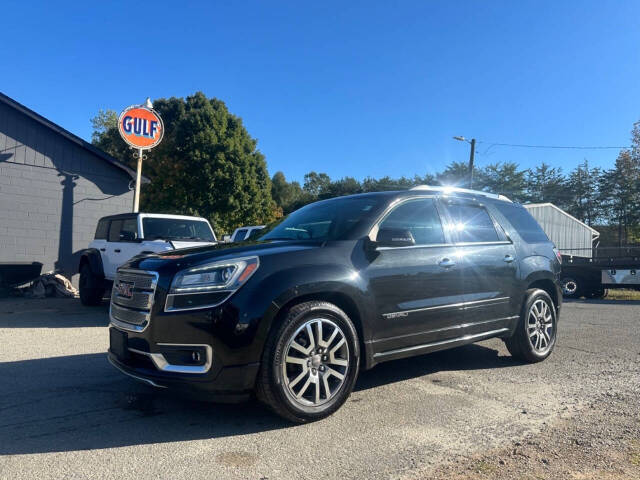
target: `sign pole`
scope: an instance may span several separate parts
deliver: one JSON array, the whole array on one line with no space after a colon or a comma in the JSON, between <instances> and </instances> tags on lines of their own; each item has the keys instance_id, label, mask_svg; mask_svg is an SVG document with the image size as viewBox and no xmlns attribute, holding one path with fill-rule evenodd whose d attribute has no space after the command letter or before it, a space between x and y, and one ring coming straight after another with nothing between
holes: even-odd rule
<instances>
[{"instance_id":1,"label":"sign pole","mask_svg":"<svg viewBox=\"0 0 640 480\"><path fill-rule=\"evenodd\" d=\"M139 211L140 185L141 183L141 174L143 154L143 151L140 147L138 150L138 156L136 176L136 181L134 195L133 212L136 213Z\"/></svg>"},{"instance_id":2,"label":"sign pole","mask_svg":"<svg viewBox=\"0 0 640 480\"><path fill-rule=\"evenodd\" d=\"M161 118L159 114L153 110L153 106L150 98L147 98L144 105L132 105L121 112L118 121L118 126L119 132L124 141L137 151L133 156L137 158L136 180L132 209L134 213L139 213L139 205L141 185L141 178L142 162L145 157L144 152L149 150L159 144L163 137L164 131L164 126Z\"/></svg>"}]
</instances>

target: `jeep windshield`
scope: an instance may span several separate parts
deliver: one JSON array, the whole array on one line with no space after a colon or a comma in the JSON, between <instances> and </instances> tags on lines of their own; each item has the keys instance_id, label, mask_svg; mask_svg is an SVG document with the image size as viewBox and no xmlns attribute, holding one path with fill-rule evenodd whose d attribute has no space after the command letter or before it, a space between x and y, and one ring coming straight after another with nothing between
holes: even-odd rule
<instances>
[{"instance_id":1,"label":"jeep windshield","mask_svg":"<svg viewBox=\"0 0 640 480\"><path fill-rule=\"evenodd\" d=\"M203 221L187 219L144 217L142 223L145 240L154 240L159 239L163 240L188 241L197 241L216 242L215 238L208 223Z\"/></svg>"},{"instance_id":2,"label":"jeep windshield","mask_svg":"<svg viewBox=\"0 0 640 480\"><path fill-rule=\"evenodd\" d=\"M318 202L306 206L292 213L279 222L268 227L269 231L258 239L260 240L339 240L345 238L355 227L368 220L378 213L383 201L382 197L373 195L360 197L345 197Z\"/></svg>"}]
</instances>

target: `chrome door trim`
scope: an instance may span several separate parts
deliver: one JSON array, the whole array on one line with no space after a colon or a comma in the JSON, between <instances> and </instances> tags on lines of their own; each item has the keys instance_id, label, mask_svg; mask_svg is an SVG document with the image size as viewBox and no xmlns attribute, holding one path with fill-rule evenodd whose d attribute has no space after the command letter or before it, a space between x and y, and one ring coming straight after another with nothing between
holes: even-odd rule
<instances>
[{"instance_id":1,"label":"chrome door trim","mask_svg":"<svg viewBox=\"0 0 640 480\"><path fill-rule=\"evenodd\" d=\"M511 320L519 318L519 314L514 316L504 317L494 319L475 322L469 322L448 327L444 327L430 330L390 337L381 338L372 340L370 343L374 344L378 342L382 342L392 340L416 336L442 332L451 330L464 329L481 325Z\"/></svg>"},{"instance_id":2,"label":"chrome door trim","mask_svg":"<svg viewBox=\"0 0 640 480\"><path fill-rule=\"evenodd\" d=\"M474 305L491 302L495 302L504 303L509 300L510 297L497 297L497 298L455 303L450 304L433 306L393 312L382 314L383 317L388 318L404 317L411 313L447 308L459 308L462 310Z\"/></svg>"}]
</instances>

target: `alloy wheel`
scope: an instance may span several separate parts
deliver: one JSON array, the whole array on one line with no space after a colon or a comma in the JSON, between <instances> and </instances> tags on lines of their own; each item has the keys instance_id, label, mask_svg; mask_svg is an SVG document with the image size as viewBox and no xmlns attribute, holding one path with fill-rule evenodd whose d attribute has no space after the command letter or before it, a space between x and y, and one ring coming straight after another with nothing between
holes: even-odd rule
<instances>
[{"instance_id":1,"label":"alloy wheel","mask_svg":"<svg viewBox=\"0 0 640 480\"><path fill-rule=\"evenodd\" d=\"M542 299L537 299L531 306L527 318L527 331L530 343L536 353L543 355L550 349L555 335L553 315L551 308L546 301Z\"/></svg>"},{"instance_id":2,"label":"alloy wheel","mask_svg":"<svg viewBox=\"0 0 640 480\"><path fill-rule=\"evenodd\" d=\"M569 279L564 279L562 282L562 286L563 294L567 296L572 296L576 294L578 287L577 283L574 279L568 278Z\"/></svg>"},{"instance_id":3,"label":"alloy wheel","mask_svg":"<svg viewBox=\"0 0 640 480\"><path fill-rule=\"evenodd\" d=\"M349 348L344 333L336 323L328 319L322 318L315 318L307 321L294 333L288 341L284 350L284 360L282 364L283 378L288 395L297 403L306 406L319 406L331 400L340 390L346 377L349 366Z\"/></svg>"}]
</instances>

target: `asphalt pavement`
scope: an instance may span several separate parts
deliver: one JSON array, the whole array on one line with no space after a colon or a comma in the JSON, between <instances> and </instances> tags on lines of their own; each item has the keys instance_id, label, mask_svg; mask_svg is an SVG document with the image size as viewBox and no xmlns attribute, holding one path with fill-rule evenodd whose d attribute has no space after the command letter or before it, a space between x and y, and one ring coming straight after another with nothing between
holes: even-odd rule
<instances>
[{"instance_id":1,"label":"asphalt pavement","mask_svg":"<svg viewBox=\"0 0 640 480\"><path fill-rule=\"evenodd\" d=\"M116 371L107 361L107 306L86 309L77 300L61 299L30 300L0 300L0 479L83 479L146 478L197 479L357 479L426 477L458 455L472 455L503 447L578 415L597 397L616 391L637 395L640 376L640 302L584 301L565 303L560 320L558 342L554 354L545 362L529 366L513 360L498 339L438 353L386 363L361 374L349 401L332 417L310 425L292 426L256 402L234 405L217 405L180 398L142 385ZM623 408L638 409L638 402Z\"/></svg>"}]
</instances>

